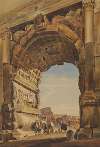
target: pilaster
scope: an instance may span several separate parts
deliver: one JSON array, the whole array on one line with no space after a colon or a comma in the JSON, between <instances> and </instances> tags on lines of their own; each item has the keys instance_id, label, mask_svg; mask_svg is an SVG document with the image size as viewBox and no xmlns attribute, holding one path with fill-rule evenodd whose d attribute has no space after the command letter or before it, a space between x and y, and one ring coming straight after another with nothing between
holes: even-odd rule
<instances>
[{"instance_id":1,"label":"pilaster","mask_svg":"<svg viewBox=\"0 0 100 147\"><path fill-rule=\"evenodd\" d=\"M94 128L99 128L100 111L99 113L100 100L99 102L96 98L95 92L94 68L94 9L95 1L93 0L85 0L83 1L84 19L85 23L84 23L85 41L84 43L85 47L85 89L83 94L81 95L80 100L81 123L80 126L82 128L79 134L79 138L83 132L84 135L82 135L86 138L90 138L95 136L93 130L94 132ZM88 130L88 133L85 131Z\"/></svg>"},{"instance_id":2,"label":"pilaster","mask_svg":"<svg viewBox=\"0 0 100 147\"><path fill-rule=\"evenodd\" d=\"M2 128L4 131L4 136L3 134L4 138L2 139L4 139L6 138L4 137L9 135L8 131L12 132L12 131L14 127L13 125L14 119L13 111L14 113L13 104L13 93L12 76L12 66L10 62L11 56L11 31L10 33L9 29L5 29L3 33L2 34L2 44L3 42L2 49L2 68L3 86L2 90L3 94L3 102L1 110L2 116ZM11 134L13 133L9 133Z\"/></svg>"}]
</instances>

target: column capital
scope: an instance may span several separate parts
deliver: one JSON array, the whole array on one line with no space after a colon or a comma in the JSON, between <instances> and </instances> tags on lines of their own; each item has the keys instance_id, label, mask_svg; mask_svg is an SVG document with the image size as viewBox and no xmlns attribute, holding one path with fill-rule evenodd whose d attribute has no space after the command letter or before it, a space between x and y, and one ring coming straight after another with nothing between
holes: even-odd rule
<instances>
[{"instance_id":1,"label":"column capital","mask_svg":"<svg viewBox=\"0 0 100 147\"><path fill-rule=\"evenodd\" d=\"M94 8L95 4L95 0L82 0L83 7L86 8Z\"/></svg>"}]
</instances>

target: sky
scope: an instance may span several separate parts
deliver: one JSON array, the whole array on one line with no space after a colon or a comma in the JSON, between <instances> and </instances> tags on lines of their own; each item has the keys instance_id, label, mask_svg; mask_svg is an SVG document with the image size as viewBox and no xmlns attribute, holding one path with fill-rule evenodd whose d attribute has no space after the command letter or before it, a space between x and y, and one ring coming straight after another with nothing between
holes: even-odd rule
<instances>
[{"instance_id":1,"label":"sky","mask_svg":"<svg viewBox=\"0 0 100 147\"><path fill-rule=\"evenodd\" d=\"M65 64L60 66L57 66L59 65L51 67L48 71L44 72L42 75L40 86L40 103L41 107L39 108L47 107L51 107L54 113L59 114L65 114L77 116L79 115L79 98L80 92L78 86L79 73L77 68L73 65L68 63Z\"/></svg>"}]
</instances>

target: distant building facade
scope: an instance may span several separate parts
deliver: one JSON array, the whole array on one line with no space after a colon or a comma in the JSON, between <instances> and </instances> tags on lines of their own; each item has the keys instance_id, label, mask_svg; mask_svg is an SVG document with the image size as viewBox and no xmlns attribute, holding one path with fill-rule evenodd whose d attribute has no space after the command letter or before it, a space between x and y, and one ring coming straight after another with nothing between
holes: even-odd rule
<instances>
[{"instance_id":1,"label":"distant building facade","mask_svg":"<svg viewBox=\"0 0 100 147\"><path fill-rule=\"evenodd\" d=\"M50 107L48 107L40 109L40 117L41 119L46 121L49 122L54 121L54 116L52 111Z\"/></svg>"},{"instance_id":2,"label":"distant building facade","mask_svg":"<svg viewBox=\"0 0 100 147\"><path fill-rule=\"evenodd\" d=\"M55 117L56 122L61 123L62 122L66 124L68 125L66 126L69 126L73 128L78 129L80 126L80 120L79 116L63 115L64 114L60 115L54 115Z\"/></svg>"}]
</instances>

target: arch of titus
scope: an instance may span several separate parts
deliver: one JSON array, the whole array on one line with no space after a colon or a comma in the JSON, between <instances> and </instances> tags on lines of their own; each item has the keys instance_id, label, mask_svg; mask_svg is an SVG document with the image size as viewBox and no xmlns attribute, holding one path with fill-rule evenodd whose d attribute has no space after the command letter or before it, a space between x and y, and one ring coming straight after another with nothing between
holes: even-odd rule
<instances>
[{"instance_id":1,"label":"arch of titus","mask_svg":"<svg viewBox=\"0 0 100 147\"><path fill-rule=\"evenodd\" d=\"M100 6L100 1L90 0L82 0L84 1L76 0L45 0L37 1L33 0L28 3L0 17L0 83L0 97L1 119L1 129L6 131L16 132L17 128L26 129L25 121L30 120L27 125L31 126L31 118L37 119L39 112L39 87L41 72L45 72L47 70L52 66L57 64L60 65L64 64L66 62L74 64L79 70L79 87L81 94L79 98L80 114L80 130L79 135L83 134L87 136L87 138L92 136L93 137L100 137Z\"/></svg>"}]
</instances>

